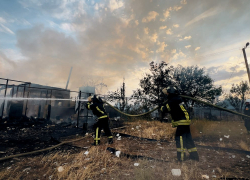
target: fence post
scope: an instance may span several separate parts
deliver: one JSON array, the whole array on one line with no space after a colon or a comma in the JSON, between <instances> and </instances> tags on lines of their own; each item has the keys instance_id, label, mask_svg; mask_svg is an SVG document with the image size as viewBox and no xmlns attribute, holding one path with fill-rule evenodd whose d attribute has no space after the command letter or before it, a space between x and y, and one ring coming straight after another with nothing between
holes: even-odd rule
<instances>
[{"instance_id":1,"label":"fence post","mask_svg":"<svg viewBox=\"0 0 250 180\"><path fill-rule=\"evenodd\" d=\"M80 90L79 95L78 105L78 109L77 122L77 127L78 129L79 121L80 107L80 104L81 100L80 102L81 96L81 92Z\"/></svg>"},{"instance_id":2,"label":"fence post","mask_svg":"<svg viewBox=\"0 0 250 180\"><path fill-rule=\"evenodd\" d=\"M16 98L18 94L19 85L17 87Z\"/></svg>"},{"instance_id":3,"label":"fence post","mask_svg":"<svg viewBox=\"0 0 250 180\"><path fill-rule=\"evenodd\" d=\"M26 117L27 108L29 95L30 93L30 85L29 83L29 87L27 95L27 99L25 109L25 114L24 114Z\"/></svg>"},{"instance_id":4,"label":"fence post","mask_svg":"<svg viewBox=\"0 0 250 180\"><path fill-rule=\"evenodd\" d=\"M6 83L5 92L4 97L5 99L6 95L7 91L8 83L9 80L7 78ZM5 104L5 100L4 98L2 109L2 114L1 112L2 116L3 118L4 108Z\"/></svg>"}]
</instances>

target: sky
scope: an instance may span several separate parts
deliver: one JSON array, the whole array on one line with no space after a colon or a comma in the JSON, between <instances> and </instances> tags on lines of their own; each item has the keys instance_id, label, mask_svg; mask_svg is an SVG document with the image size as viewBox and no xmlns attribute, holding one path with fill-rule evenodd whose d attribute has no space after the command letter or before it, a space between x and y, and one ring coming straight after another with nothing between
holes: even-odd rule
<instances>
[{"instance_id":1,"label":"sky","mask_svg":"<svg viewBox=\"0 0 250 180\"><path fill-rule=\"evenodd\" d=\"M248 80L242 49L250 39L250 26L249 22L250 12L250 5L249 0L169 0L42 0L0 0L0 78L7 78L62 88L65 88L71 67L73 67L68 89L77 90L84 85L95 85L103 83L108 87L100 86L103 94L109 91L114 91L121 86L124 79L126 84L126 96L130 96L135 89L139 88L139 81L149 70L149 64L152 60L157 63L163 61L175 67L179 65L186 67L194 65L204 68L217 86L221 85L224 90L228 90L233 85ZM246 48L246 55L250 54L250 48Z\"/></svg>"}]
</instances>

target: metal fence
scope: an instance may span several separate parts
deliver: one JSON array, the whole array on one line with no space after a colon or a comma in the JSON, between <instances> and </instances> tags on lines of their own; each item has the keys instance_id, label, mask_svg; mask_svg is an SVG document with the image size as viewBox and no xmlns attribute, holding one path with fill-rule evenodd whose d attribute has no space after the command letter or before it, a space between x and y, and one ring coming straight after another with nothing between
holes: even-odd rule
<instances>
[{"instance_id":1,"label":"metal fence","mask_svg":"<svg viewBox=\"0 0 250 180\"><path fill-rule=\"evenodd\" d=\"M88 111L85 107L87 101L87 97L94 94L92 93L77 91L72 91L65 89L47 86L36 84L29 82L20 81L8 79L0 78L0 119L8 121L17 120L25 117L33 119L44 119L49 120L57 124L63 123L67 123L75 125L77 127L82 127L86 129L88 125L90 128L95 122L95 117L92 113L92 111ZM109 115L111 120L119 120L120 114L113 109L108 106L105 106L106 110ZM104 100L108 97L103 96Z\"/></svg>"},{"instance_id":2,"label":"metal fence","mask_svg":"<svg viewBox=\"0 0 250 180\"><path fill-rule=\"evenodd\" d=\"M95 120L95 116L84 107L88 96L93 95L92 93L77 91L72 91L65 89L40 85L29 82L0 78L0 118L10 120L25 117L37 119L48 119L55 123L70 123L78 127L90 126L94 124ZM240 120L241 117L227 112L208 107L202 108L194 108L194 112L190 114L192 118L200 119L221 120ZM112 100L113 104L122 110L128 113L137 114L148 111L145 109L138 110L136 105L133 101L126 97L126 107L121 108L121 101L119 104L119 100ZM109 106L104 106L112 122L116 123L121 117L126 120L127 117L122 115ZM160 117L157 111L155 111L150 116L156 119ZM108 96L100 96L105 100L107 100ZM129 104L134 106L129 108Z\"/></svg>"}]
</instances>

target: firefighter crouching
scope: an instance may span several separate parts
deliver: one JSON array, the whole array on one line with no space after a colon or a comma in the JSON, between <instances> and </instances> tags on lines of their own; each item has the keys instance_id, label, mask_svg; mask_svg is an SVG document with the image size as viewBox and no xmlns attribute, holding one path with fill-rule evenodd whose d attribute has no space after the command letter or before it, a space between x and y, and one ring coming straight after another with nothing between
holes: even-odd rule
<instances>
[{"instance_id":1,"label":"firefighter crouching","mask_svg":"<svg viewBox=\"0 0 250 180\"><path fill-rule=\"evenodd\" d=\"M111 131L109 127L109 119L107 114L104 108L104 104L101 98L99 97L97 98L95 94L94 96L92 96L88 97L88 103L86 104L86 108L90 110L92 110L93 114L97 116L97 121L93 126L93 128L95 132L94 144L92 145L99 145L100 143L100 134L102 129L104 130L105 134L108 138L108 143L111 144L113 143L113 137Z\"/></svg>"},{"instance_id":2,"label":"firefighter crouching","mask_svg":"<svg viewBox=\"0 0 250 180\"><path fill-rule=\"evenodd\" d=\"M245 103L244 114L248 116L250 116L250 99L247 99ZM250 118L244 117L245 125L245 126L247 130L248 134L250 134Z\"/></svg>"},{"instance_id":3,"label":"firefighter crouching","mask_svg":"<svg viewBox=\"0 0 250 180\"><path fill-rule=\"evenodd\" d=\"M175 138L177 150L177 160L179 161L183 161L186 159L185 154L185 150L187 149L190 155L189 157L192 161L193 160L199 161L199 158L198 153L191 135L190 128L191 121L188 113L184 106L184 103L182 99L179 95L178 91L175 87L171 86L163 89L162 92L167 95L168 101L167 103L160 107L162 112L170 113L170 114L172 118L172 127L177 127Z\"/></svg>"}]
</instances>

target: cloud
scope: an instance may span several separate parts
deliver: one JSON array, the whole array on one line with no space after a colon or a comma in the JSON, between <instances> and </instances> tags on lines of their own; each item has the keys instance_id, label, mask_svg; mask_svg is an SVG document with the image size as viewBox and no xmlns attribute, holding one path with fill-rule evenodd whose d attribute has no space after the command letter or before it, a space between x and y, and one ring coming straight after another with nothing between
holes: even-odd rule
<instances>
[{"instance_id":1,"label":"cloud","mask_svg":"<svg viewBox=\"0 0 250 180\"><path fill-rule=\"evenodd\" d=\"M191 36L186 36L182 39L181 37L179 40L179 41L188 40L192 38Z\"/></svg>"},{"instance_id":2,"label":"cloud","mask_svg":"<svg viewBox=\"0 0 250 180\"><path fill-rule=\"evenodd\" d=\"M186 3L187 5L187 1L185 0L181 0L181 4L185 5Z\"/></svg>"},{"instance_id":3,"label":"cloud","mask_svg":"<svg viewBox=\"0 0 250 180\"><path fill-rule=\"evenodd\" d=\"M138 25L139 25L139 21L137 20L135 20L135 24Z\"/></svg>"},{"instance_id":4,"label":"cloud","mask_svg":"<svg viewBox=\"0 0 250 180\"><path fill-rule=\"evenodd\" d=\"M109 7L112 13L114 10L116 10L124 6L124 3L122 1L116 0L110 0L109 3Z\"/></svg>"},{"instance_id":5,"label":"cloud","mask_svg":"<svg viewBox=\"0 0 250 180\"><path fill-rule=\"evenodd\" d=\"M69 23L62 23L60 26L60 28L66 31L71 31L69 32L75 31L75 29L73 25Z\"/></svg>"},{"instance_id":6,"label":"cloud","mask_svg":"<svg viewBox=\"0 0 250 180\"><path fill-rule=\"evenodd\" d=\"M169 28L166 32L166 34L171 35L173 34L172 30Z\"/></svg>"},{"instance_id":7,"label":"cloud","mask_svg":"<svg viewBox=\"0 0 250 180\"><path fill-rule=\"evenodd\" d=\"M174 49L170 52L174 54L176 53L176 49Z\"/></svg>"},{"instance_id":8,"label":"cloud","mask_svg":"<svg viewBox=\"0 0 250 180\"><path fill-rule=\"evenodd\" d=\"M158 37L157 33L154 33L150 38L150 39L152 42L156 42L158 38Z\"/></svg>"},{"instance_id":9,"label":"cloud","mask_svg":"<svg viewBox=\"0 0 250 180\"><path fill-rule=\"evenodd\" d=\"M189 26L202 20L208 17L213 16L219 12L219 9L217 7L213 7L203 13L199 15L187 23L186 24L185 26Z\"/></svg>"},{"instance_id":10,"label":"cloud","mask_svg":"<svg viewBox=\"0 0 250 180\"><path fill-rule=\"evenodd\" d=\"M0 17L0 23L5 23L6 21L4 18Z\"/></svg>"},{"instance_id":11,"label":"cloud","mask_svg":"<svg viewBox=\"0 0 250 180\"><path fill-rule=\"evenodd\" d=\"M144 33L147 34L149 33L149 28L144 28Z\"/></svg>"},{"instance_id":12,"label":"cloud","mask_svg":"<svg viewBox=\"0 0 250 180\"><path fill-rule=\"evenodd\" d=\"M170 15L170 10L172 9L167 9L163 14L165 19L169 17Z\"/></svg>"},{"instance_id":13,"label":"cloud","mask_svg":"<svg viewBox=\"0 0 250 180\"><path fill-rule=\"evenodd\" d=\"M8 33L13 35L16 34L7 27L2 24L0 24L1 28L0 26L0 32L3 32Z\"/></svg>"},{"instance_id":14,"label":"cloud","mask_svg":"<svg viewBox=\"0 0 250 180\"><path fill-rule=\"evenodd\" d=\"M159 30L160 29L166 29L168 27L166 26L160 26Z\"/></svg>"},{"instance_id":15,"label":"cloud","mask_svg":"<svg viewBox=\"0 0 250 180\"><path fill-rule=\"evenodd\" d=\"M178 28L179 26L179 24L174 24L173 27Z\"/></svg>"},{"instance_id":16,"label":"cloud","mask_svg":"<svg viewBox=\"0 0 250 180\"><path fill-rule=\"evenodd\" d=\"M1 49L0 52L0 65L1 65L0 67L2 67L0 73L1 77L7 77L4 75L11 73L12 69L13 69L17 67L15 62L7 57L3 51Z\"/></svg>"},{"instance_id":17,"label":"cloud","mask_svg":"<svg viewBox=\"0 0 250 180\"><path fill-rule=\"evenodd\" d=\"M167 48L168 45L164 43L166 42L160 42L158 43L159 47L156 52L158 53L159 52L164 52L166 46Z\"/></svg>"},{"instance_id":18,"label":"cloud","mask_svg":"<svg viewBox=\"0 0 250 180\"><path fill-rule=\"evenodd\" d=\"M131 83L131 79L126 78L139 69L149 69L149 64L152 60L159 61L163 60L168 63L175 64L189 65L193 64L204 65L207 67L218 65L219 59L203 57L198 60L194 57L200 47L200 41L204 47L214 47L211 49L206 49L210 52L219 47L226 47L225 44L233 44L232 41L239 42L246 36L249 29L245 25L245 30L238 36L233 36L237 30L237 23L247 24L245 18L249 17L247 11L240 16L240 12L245 4L231 1L226 3L220 3L235 10L229 11L223 10L220 5L220 10L225 11L225 17L217 16L214 22L207 21L201 26L197 26L195 30L192 26L202 21L201 17L209 19L213 15L218 15L219 10L211 10L217 3L209 1L204 3L190 2L185 0L179 1L169 1L119 0L93 1L69 0L57 1L21 0L22 4L27 7L20 18L33 17L26 20L32 24L20 30L19 26L12 30L13 26L9 26L9 16L1 16L4 20L0 19L0 23L9 28L10 32L0 25L0 29L6 33L1 40L1 48L3 44L3 41L8 42L7 37L13 36L12 40L20 50L22 56L29 60L15 62L15 56L6 56L7 50L4 54L6 58L18 64L15 68L8 63L1 63L1 67L12 69L12 71L5 71L4 77L52 85L64 88L66 83L70 67L73 66L73 70L69 88L74 90L81 85L88 75L97 79L103 78L105 84L107 84L112 91L112 86L117 86L118 82L124 77ZM230 65L226 71L231 72L230 68L235 67L239 72L241 67ZM215 43L219 36L221 44ZM237 17L234 21L228 20L233 17ZM221 60L225 65L227 61L221 58ZM222 22L226 22L226 26L222 27ZM179 28L186 24L187 28ZM46 25L43 26L37 25L38 23ZM17 35L12 36L11 31ZM138 85L139 81L133 83ZM215 31L210 31L212 27ZM229 31L227 27L232 27ZM236 4L242 4L235 7ZM228 53L224 56L228 57Z\"/></svg>"},{"instance_id":19,"label":"cloud","mask_svg":"<svg viewBox=\"0 0 250 180\"><path fill-rule=\"evenodd\" d=\"M184 47L187 49L191 47L191 46L192 45L188 45Z\"/></svg>"},{"instance_id":20,"label":"cloud","mask_svg":"<svg viewBox=\"0 0 250 180\"><path fill-rule=\"evenodd\" d=\"M158 16L160 15L158 13L154 11L150 11L147 16L148 17L144 17L142 20L142 22L147 23L145 22L149 22L156 19L157 15Z\"/></svg>"},{"instance_id":21,"label":"cloud","mask_svg":"<svg viewBox=\"0 0 250 180\"><path fill-rule=\"evenodd\" d=\"M175 53L173 57L171 58L174 60L176 60L180 58L184 58L187 56L181 51L178 52L180 53Z\"/></svg>"},{"instance_id":22,"label":"cloud","mask_svg":"<svg viewBox=\"0 0 250 180\"><path fill-rule=\"evenodd\" d=\"M6 56L4 57L14 62L22 61L24 60L28 60L26 56L25 58L21 53L16 50L12 49L0 49L0 50L2 53L3 54ZM13 63L12 64L13 66Z\"/></svg>"},{"instance_id":23,"label":"cloud","mask_svg":"<svg viewBox=\"0 0 250 180\"><path fill-rule=\"evenodd\" d=\"M174 6L173 10L178 11L183 8L181 7L183 6Z\"/></svg>"}]
</instances>

